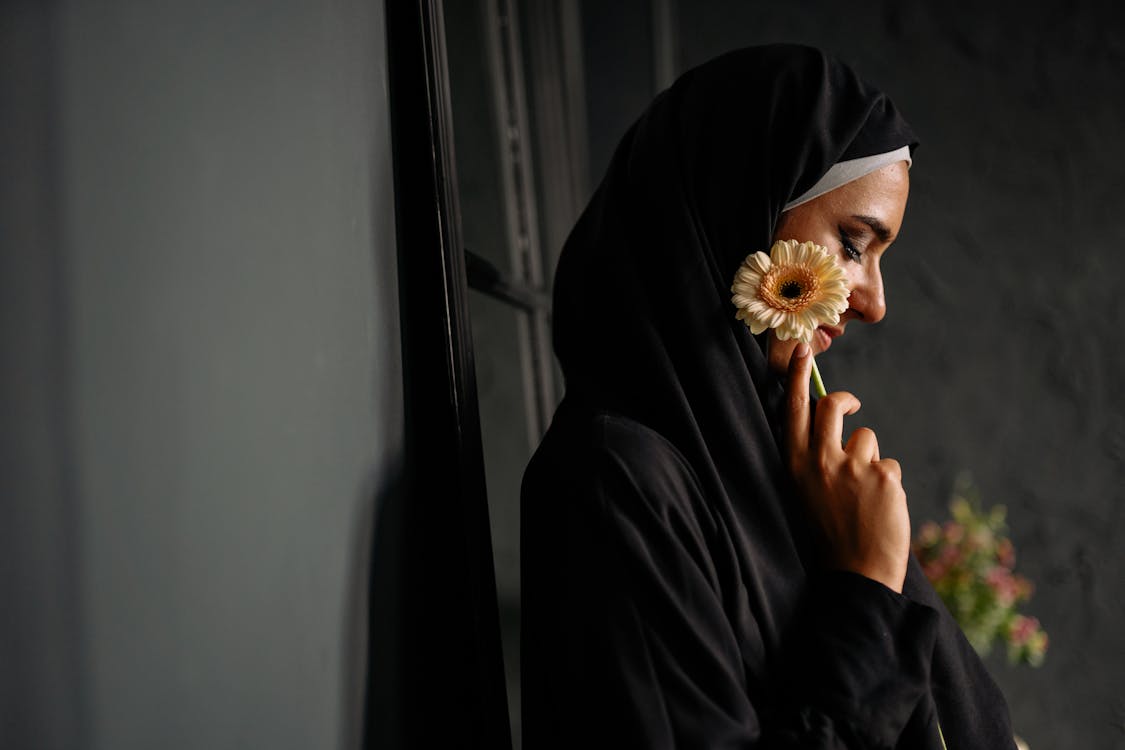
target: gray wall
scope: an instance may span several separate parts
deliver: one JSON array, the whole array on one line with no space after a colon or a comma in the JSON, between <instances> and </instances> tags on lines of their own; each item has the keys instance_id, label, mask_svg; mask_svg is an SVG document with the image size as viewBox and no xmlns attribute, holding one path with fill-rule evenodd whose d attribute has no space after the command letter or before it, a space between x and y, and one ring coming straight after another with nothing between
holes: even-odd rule
<instances>
[{"instance_id":1,"label":"gray wall","mask_svg":"<svg viewBox=\"0 0 1125 750\"><path fill-rule=\"evenodd\" d=\"M835 52L892 95L921 137L904 231L884 262L890 313L881 326L849 332L820 363L829 387L853 390L865 404L852 425L867 424L878 432L884 453L901 458L914 522L945 517L948 492L960 470L973 472L986 503L1006 503L1021 571L1039 586L1027 609L1041 619L1053 644L1042 669L1010 668L997 658L989 663L1010 701L1015 727L1033 748L1125 748L1125 489L1125 359L1119 350L1125 319L1119 285L1125 274L1125 141L1125 9L1110 1L963 5L895 0L882 3L753 3L737 0L678 3L679 58L686 68L738 46L779 41L806 42ZM637 13L630 21L608 20L619 29L633 28L640 38L587 49L589 102L648 100L652 76L639 74L650 55L646 14L621 8L618 13ZM589 105L592 175L602 175L612 146L644 104L631 111Z\"/></svg>"},{"instance_id":2,"label":"gray wall","mask_svg":"<svg viewBox=\"0 0 1125 750\"><path fill-rule=\"evenodd\" d=\"M3 354L0 556L0 746L7 748L353 748L360 737L369 550L376 499L397 473L402 429L398 311L382 4L359 1L191 2L109 0L101 3L5 2L0 43L0 228L0 329Z\"/></svg>"}]
</instances>

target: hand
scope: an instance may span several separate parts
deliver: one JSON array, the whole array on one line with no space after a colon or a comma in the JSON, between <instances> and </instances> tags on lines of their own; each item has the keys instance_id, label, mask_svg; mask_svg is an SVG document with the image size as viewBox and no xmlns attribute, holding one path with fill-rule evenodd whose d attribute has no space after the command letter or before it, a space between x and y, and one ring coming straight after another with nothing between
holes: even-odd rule
<instances>
[{"instance_id":1,"label":"hand","mask_svg":"<svg viewBox=\"0 0 1125 750\"><path fill-rule=\"evenodd\" d=\"M830 567L859 573L901 593L906 573L910 542L910 524L899 464L892 459L881 459L875 433L867 428L858 428L842 447L843 417L859 410L861 404L853 394L834 391L818 401L814 420L810 420L809 382L812 360L808 345L799 344L791 357L788 370L786 448L789 468L805 500L808 514L824 545L824 562Z\"/></svg>"}]
</instances>

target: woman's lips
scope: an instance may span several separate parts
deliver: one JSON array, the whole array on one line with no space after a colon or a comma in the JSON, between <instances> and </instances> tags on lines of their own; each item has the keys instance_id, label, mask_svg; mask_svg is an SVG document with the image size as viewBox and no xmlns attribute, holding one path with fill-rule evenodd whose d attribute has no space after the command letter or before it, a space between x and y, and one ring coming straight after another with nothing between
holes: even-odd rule
<instances>
[{"instance_id":1,"label":"woman's lips","mask_svg":"<svg viewBox=\"0 0 1125 750\"><path fill-rule=\"evenodd\" d=\"M817 328L817 335L820 345L820 349L822 352L828 349L831 345L833 339L839 336L843 333L843 329L834 328L822 325Z\"/></svg>"}]
</instances>

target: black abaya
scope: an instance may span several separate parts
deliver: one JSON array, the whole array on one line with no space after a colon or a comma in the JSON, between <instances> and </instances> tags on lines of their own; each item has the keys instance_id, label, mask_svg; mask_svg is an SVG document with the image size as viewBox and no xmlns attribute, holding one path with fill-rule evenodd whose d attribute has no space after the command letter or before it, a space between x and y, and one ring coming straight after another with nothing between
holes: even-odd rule
<instances>
[{"instance_id":1,"label":"black abaya","mask_svg":"<svg viewBox=\"0 0 1125 750\"><path fill-rule=\"evenodd\" d=\"M525 747L675 747L940 748L938 721L951 750L1013 747L1004 700L914 563L901 595L857 574L817 571L798 500L781 460L777 442L780 384L767 369L762 347L734 317L729 289L736 267L748 253L768 247L784 203L808 189L834 163L914 144L913 135L886 97L862 83L851 70L814 49L780 45L733 52L686 74L655 101L624 138L602 183L564 247L555 285L555 347L566 378L567 394L525 476L523 491L523 727Z\"/></svg>"}]
</instances>

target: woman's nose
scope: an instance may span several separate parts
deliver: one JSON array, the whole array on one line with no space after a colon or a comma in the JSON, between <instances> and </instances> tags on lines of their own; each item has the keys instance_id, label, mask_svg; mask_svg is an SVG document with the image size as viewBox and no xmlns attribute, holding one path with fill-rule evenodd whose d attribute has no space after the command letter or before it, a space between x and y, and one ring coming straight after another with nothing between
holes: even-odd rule
<instances>
[{"instance_id":1,"label":"woman's nose","mask_svg":"<svg viewBox=\"0 0 1125 750\"><path fill-rule=\"evenodd\" d=\"M877 261L866 269L864 274L852 288L849 298L849 307L858 313L858 318L867 323L877 323L885 317L886 311L886 304L882 277Z\"/></svg>"}]
</instances>

